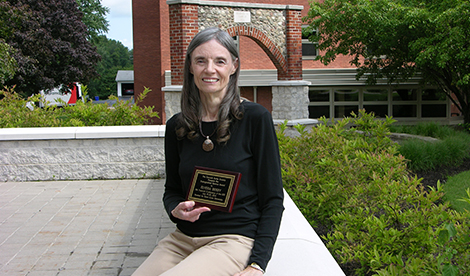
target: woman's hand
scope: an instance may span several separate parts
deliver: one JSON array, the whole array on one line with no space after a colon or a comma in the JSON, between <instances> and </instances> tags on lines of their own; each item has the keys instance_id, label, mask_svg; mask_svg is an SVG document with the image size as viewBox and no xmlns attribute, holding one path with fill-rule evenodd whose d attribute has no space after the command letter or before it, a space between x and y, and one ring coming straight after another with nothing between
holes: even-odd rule
<instances>
[{"instance_id":1,"label":"woman's hand","mask_svg":"<svg viewBox=\"0 0 470 276\"><path fill-rule=\"evenodd\" d=\"M193 222L197 221L199 218L201 213L209 211L211 211L211 209L207 207L196 207L195 209L195 202L193 201L186 201L179 203L171 212L171 213L174 217L179 219L188 221Z\"/></svg>"},{"instance_id":2,"label":"woman's hand","mask_svg":"<svg viewBox=\"0 0 470 276\"><path fill-rule=\"evenodd\" d=\"M233 275L234 276L262 276L263 274L264 273L259 270L250 266L249 266L242 271Z\"/></svg>"}]
</instances>

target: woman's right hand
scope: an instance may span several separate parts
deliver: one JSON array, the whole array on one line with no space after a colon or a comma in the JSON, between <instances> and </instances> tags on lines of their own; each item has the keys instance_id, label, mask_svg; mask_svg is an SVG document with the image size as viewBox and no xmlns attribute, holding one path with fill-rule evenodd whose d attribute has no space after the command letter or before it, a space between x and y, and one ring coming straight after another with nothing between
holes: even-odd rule
<instances>
[{"instance_id":1,"label":"woman's right hand","mask_svg":"<svg viewBox=\"0 0 470 276\"><path fill-rule=\"evenodd\" d=\"M193 222L197 221L199 218L201 213L209 211L211 211L211 209L207 207L195 207L195 202L193 201L186 201L179 203L171 212L171 213L174 217L179 219L188 221Z\"/></svg>"}]
</instances>

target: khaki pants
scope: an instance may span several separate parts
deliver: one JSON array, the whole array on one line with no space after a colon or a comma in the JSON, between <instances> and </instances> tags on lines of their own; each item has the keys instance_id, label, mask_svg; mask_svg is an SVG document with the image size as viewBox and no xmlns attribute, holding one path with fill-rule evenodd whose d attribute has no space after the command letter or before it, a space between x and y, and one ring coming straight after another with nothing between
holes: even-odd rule
<instances>
[{"instance_id":1,"label":"khaki pants","mask_svg":"<svg viewBox=\"0 0 470 276\"><path fill-rule=\"evenodd\" d=\"M253 244L253 239L238 235L225 235L206 237L200 237L192 238L177 230L160 241L158 245L154 251L134 273L133 276L178 276L182 275L201 276L231 276L236 273L242 271L247 265Z\"/></svg>"}]
</instances>

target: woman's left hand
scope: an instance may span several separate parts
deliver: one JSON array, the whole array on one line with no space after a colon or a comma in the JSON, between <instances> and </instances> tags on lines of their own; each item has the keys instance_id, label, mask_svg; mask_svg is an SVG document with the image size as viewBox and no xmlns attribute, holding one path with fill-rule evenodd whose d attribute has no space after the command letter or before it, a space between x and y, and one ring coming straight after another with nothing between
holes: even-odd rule
<instances>
[{"instance_id":1,"label":"woman's left hand","mask_svg":"<svg viewBox=\"0 0 470 276\"><path fill-rule=\"evenodd\" d=\"M264 273L259 270L250 266L249 266L242 271L233 275L234 276L262 276L263 274Z\"/></svg>"}]
</instances>

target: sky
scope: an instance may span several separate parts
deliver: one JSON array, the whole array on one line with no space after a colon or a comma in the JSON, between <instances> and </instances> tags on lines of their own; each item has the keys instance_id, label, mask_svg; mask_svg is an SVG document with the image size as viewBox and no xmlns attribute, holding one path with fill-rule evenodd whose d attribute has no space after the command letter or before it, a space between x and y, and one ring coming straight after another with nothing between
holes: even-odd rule
<instances>
[{"instance_id":1,"label":"sky","mask_svg":"<svg viewBox=\"0 0 470 276\"><path fill-rule=\"evenodd\" d=\"M107 6L110 10L107 15L107 19L109 22L109 30L106 36L111 39L119 41L125 46L132 50L133 46L132 18L132 0L102 0L101 2L102 6Z\"/></svg>"}]
</instances>

